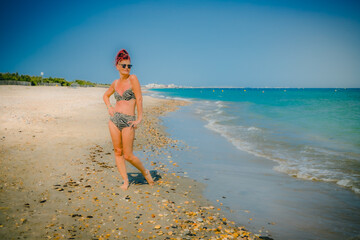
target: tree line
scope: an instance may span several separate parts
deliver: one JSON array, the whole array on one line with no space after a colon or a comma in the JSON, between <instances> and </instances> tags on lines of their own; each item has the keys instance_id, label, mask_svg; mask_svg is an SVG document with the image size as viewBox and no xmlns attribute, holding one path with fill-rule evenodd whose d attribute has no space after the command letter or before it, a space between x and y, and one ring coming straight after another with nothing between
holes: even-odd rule
<instances>
[{"instance_id":1,"label":"tree line","mask_svg":"<svg viewBox=\"0 0 360 240\"><path fill-rule=\"evenodd\" d=\"M56 83L62 86L69 86L74 83L81 85L95 86L98 85L89 81L82 80L68 81L63 78L55 78L51 77L47 78L43 78L42 76L38 76L20 75L16 72L17 73L0 73L0 81L3 80L23 81L30 82L32 86L40 85L40 83Z\"/></svg>"}]
</instances>

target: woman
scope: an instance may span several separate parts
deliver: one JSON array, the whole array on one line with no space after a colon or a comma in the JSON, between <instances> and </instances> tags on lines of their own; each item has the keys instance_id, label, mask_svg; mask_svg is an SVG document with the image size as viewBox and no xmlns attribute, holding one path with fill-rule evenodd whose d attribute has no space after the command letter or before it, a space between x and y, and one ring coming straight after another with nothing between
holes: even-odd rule
<instances>
[{"instance_id":1,"label":"woman","mask_svg":"<svg viewBox=\"0 0 360 240\"><path fill-rule=\"evenodd\" d=\"M122 49L118 53L115 60L115 65L120 74L120 78L115 80L104 94L103 99L108 109L110 115L109 128L113 144L117 168L121 175L124 181L123 185L120 187L124 190L128 189L129 185L128 175L127 175L125 159L138 169L140 170L149 184L153 185L154 183L149 170L144 168L142 163L133 153L133 143L136 129L142 120L142 96L140 84L136 76L134 75L130 75L130 70L132 66L130 63L130 56L126 50ZM115 108L110 103L109 98L113 93L116 100ZM137 120L135 116L135 106L137 106Z\"/></svg>"}]
</instances>

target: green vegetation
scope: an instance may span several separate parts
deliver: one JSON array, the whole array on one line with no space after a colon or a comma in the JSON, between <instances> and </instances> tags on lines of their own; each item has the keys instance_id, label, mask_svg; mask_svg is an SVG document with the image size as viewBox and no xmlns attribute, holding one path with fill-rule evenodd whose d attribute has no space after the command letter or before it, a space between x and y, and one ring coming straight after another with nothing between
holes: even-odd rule
<instances>
[{"instance_id":1,"label":"green vegetation","mask_svg":"<svg viewBox=\"0 0 360 240\"><path fill-rule=\"evenodd\" d=\"M111 84L107 84L99 83L101 84L96 84L96 87L106 87L106 88L110 87Z\"/></svg>"},{"instance_id":2,"label":"green vegetation","mask_svg":"<svg viewBox=\"0 0 360 240\"><path fill-rule=\"evenodd\" d=\"M17 73L0 73L0 81L3 80L23 81L30 82L32 86L40 85L43 83L55 83L62 86L69 86L74 83L75 83L81 86L96 86L98 85L89 81L81 80L76 80L72 82L67 81L63 78L51 78L53 77L45 78L41 77L43 76L38 76L20 75L16 72ZM103 85L105 84L100 84Z\"/></svg>"},{"instance_id":3,"label":"green vegetation","mask_svg":"<svg viewBox=\"0 0 360 240\"><path fill-rule=\"evenodd\" d=\"M97 85L93 83L88 81L82 80L76 80L74 81L80 85L87 85L94 86Z\"/></svg>"}]
</instances>

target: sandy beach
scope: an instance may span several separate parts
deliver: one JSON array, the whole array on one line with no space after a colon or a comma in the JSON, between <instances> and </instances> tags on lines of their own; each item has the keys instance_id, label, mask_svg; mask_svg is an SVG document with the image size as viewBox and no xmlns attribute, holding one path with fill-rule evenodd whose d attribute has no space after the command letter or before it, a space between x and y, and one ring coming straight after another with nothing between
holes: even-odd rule
<instances>
[{"instance_id":1,"label":"sandy beach","mask_svg":"<svg viewBox=\"0 0 360 240\"><path fill-rule=\"evenodd\" d=\"M122 179L116 168L112 144L108 128L109 115L101 98L106 88L37 87L23 86L0 86L0 212L0 239L189 239L258 239L258 237L246 231L245 227L227 218L224 212L203 196L204 185L190 178L178 176L174 170L179 166L168 153L167 149L182 151L177 140L170 138L158 117L189 103L183 101L159 99L144 96L144 119L136 133L135 148L146 168L150 169L155 182L155 186L149 186L139 171L127 163L127 169L131 186L126 192L121 190ZM159 161L151 161L141 156L158 156ZM112 96L110 101L115 102Z\"/></svg>"}]
</instances>

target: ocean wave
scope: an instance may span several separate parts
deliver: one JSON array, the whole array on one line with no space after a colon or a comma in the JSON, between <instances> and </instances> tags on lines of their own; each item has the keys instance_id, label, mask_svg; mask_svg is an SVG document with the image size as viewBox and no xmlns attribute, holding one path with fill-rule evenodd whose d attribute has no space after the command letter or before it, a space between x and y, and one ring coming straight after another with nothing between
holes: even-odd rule
<instances>
[{"instance_id":1,"label":"ocean wave","mask_svg":"<svg viewBox=\"0 0 360 240\"><path fill-rule=\"evenodd\" d=\"M240 150L245 151L251 154L277 162L279 165L275 166L274 170L299 179L316 181L330 182L349 189L360 195L360 177L354 173L354 169L360 169L360 156L353 153L339 152L323 147L311 146L287 139L283 136L273 136L275 130L271 129L264 129L257 126L242 126L236 116L230 114L225 109L228 107L226 103L219 101L209 103L204 101L196 108L196 113L200 115L206 122L205 127L219 134ZM229 124L233 119L234 121Z\"/></svg>"},{"instance_id":2,"label":"ocean wave","mask_svg":"<svg viewBox=\"0 0 360 240\"><path fill-rule=\"evenodd\" d=\"M188 98L176 97L172 97L164 94L158 93L160 92L156 92L150 91L152 92L149 92L143 95L152 97L156 98L165 99L174 100L187 101L192 102L196 100L194 99Z\"/></svg>"},{"instance_id":3,"label":"ocean wave","mask_svg":"<svg viewBox=\"0 0 360 240\"><path fill-rule=\"evenodd\" d=\"M359 183L356 179L352 178L352 179L344 174L337 171L333 171L324 169L320 169L308 167L294 166L290 166L286 163L282 162L277 162L280 164L274 168L274 170L287 174L290 176L305 180L317 181L330 182L349 189L358 194L360 194L360 188Z\"/></svg>"},{"instance_id":4,"label":"ocean wave","mask_svg":"<svg viewBox=\"0 0 360 240\"><path fill-rule=\"evenodd\" d=\"M180 100L196 101L195 113L205 121L205 127L217 133L226 139L238 149L260 157L268 159L277 163L273 170L304 180L330 182L351 190L360 195L360 177L357 170L360 170L360 154L353 152L348 152L342 151L334 145L334 141L321 135L311 132L302 132L283 122L275 122L271 119L275 116L278 117L277 107L270 112L268 108L246 101L233 103L219 100L215 101L205 100L176 98ZM165 96L158 93L154 93L154 97L160 97L170 99L176 99L173 97Z\"/></svg>"}]
</instances>

